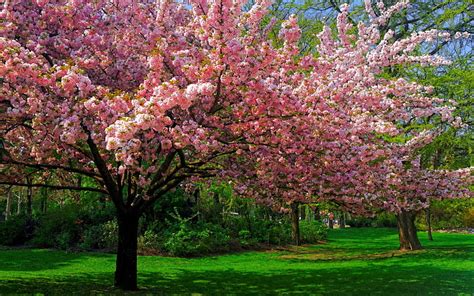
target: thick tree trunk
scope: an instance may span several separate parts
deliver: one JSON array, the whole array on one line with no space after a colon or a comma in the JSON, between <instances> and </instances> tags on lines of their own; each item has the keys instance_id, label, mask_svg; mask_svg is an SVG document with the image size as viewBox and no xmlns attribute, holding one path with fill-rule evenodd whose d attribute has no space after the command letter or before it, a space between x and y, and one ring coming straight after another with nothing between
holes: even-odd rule
<instances>
[{"instance_id":1,"label":"thick tree trunk","mask_svg":"<svg viewBox=\"0 0 474 296\"><path fill-rule=\"evenodd\" d=\"M400 246L400 250L416 250L423 249L417 235L415 224L416 212L402 212L397 215L397 221L399 234Z\"/></svg>"},{"instance_id":2,"label":"thick tree trunk","mask_svg":"<svg viewBox=\"0 0 474 296\"><path fill-rule=\"evenodd\" d=\"M119 235L117 255L116 260L115 282L114 286L124 290L137 290L137 246L138 224L139 216L136 214L119 214L118 217Z\"/></svg>"},{"instance_id":3,"label":"thick tree trunk","mask_svg":"<svg viewBox=\"0 0 474 296\"><path fill-rule=\"evenodd\" d=\"M292 235L293 243L298 246L300 245L300 238L299 219L299 204L295 202L291 204L291 214L290 212L291 217L292 231Z\"/></svg>"},{"instance_id":4,"label":"thick tree trunk","mask_svg":"<svg viewBox=\"0 0 474 296\"><path fill-rule=\"evenodd\" d=\"M345 212L342 212L341 217L340 215L339 228L343 229L344 227L345 229Z\"/></svg>"},{"instance_id":5,"label":"thick tree trunk","mask_svg":"<svg viewBox=\"0 0 474 296\"><path fill-rule=\"evenodd\" d=\"M428 239L431 241L433 241L432 233L431 218L431 213L430 208L429 206L426 210L425 215L426 213L426 219L427 229Z\"/></svg>"},{"instance_id":6,"label":"thick tree trunk","mask_svg":"<svg viewBox=\"0 0 474 296\"><path fill-rule=\"evenodd\" d=\"M6 222L10 217L11 215L11 211L12 199L13 189L11 188L10 187L7 193L6 207L5 212L5 218Z\"/></svg>"}]
</instances>

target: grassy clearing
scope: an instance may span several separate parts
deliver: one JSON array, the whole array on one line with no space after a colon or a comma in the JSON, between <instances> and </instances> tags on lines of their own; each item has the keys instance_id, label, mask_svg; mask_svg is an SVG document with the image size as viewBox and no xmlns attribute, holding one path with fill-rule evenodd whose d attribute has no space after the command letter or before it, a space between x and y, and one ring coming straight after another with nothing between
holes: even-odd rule
<instances>
[{"instance_id":1,"label":"grassy clearing","mask_svg":"<svg viewBox=\"0 0 474 296\"><path fill-rule=\"evenodd\" d=\"M474 291L474 235L435 233L433 242L426 241L424 232L420 234L425 250L411 253L402 253L396 250L398 245L396 231L391 229L347 229L331 231L326 244L275 251L238 253L229 255L190 259L141 256L139 260L139 284L142 289L134 294L181 294L208 295L239 294L243 295L286 294L401 295L471 295ZM111 287L114 267L114 255L91 253L70 253L47 250L25 250L0 250L0 294L19 293L43 293L48 295L95 294L122 294Z\"/></svg>"}]
</instances>

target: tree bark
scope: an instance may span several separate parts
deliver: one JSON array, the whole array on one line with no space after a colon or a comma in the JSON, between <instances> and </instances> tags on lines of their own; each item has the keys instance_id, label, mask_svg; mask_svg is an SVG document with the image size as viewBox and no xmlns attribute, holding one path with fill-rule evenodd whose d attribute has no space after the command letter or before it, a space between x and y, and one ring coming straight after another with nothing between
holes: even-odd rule
<instances>
[{"instance_id":1,"label":"tree bark","mask_svg":"<svg viewBox=\"0 0 474 296\"><path fill-rule=\"evenodd\" d=\"M14 188L9 188L7 194L6 206L5 213L5 221L6 221L10 218L11 214L12 197L13 189Z\"/></svg>"},{"instance_id":2,"label":"tree bark","mask_svg":"<svg viewBox=\"0 0 474 296\"><path fill-rule=\"evenodd\" d=\"M345 229L345 212L342 212L341 217L340 215L339 228L343 229L344 227Z\"/></svg>"},{"instance_id":3,"label":"tree bark","mask_svg":"<svg viewBox=\"0 0 474 296\"><path fill-rule=\"evenodd\" d=\"M32 214L32 188L33 187L29 186L27 188L27 205L26 212L28 216L31 216ZM31 184L31 181L28 177L27 180L27 184Z\"/></svg>"},{"instance_id":4,"label":"tree bark","mask_svg":"<svg viewBox=\"0 0 474 296\"><path fill-rule=\"evenodd\" d=\"M415 224L416 212L407 212L403 211L397 215L397 222L399 234L400 246L400 250L416 250L423 249L417 235Z\"/></svg>"},{"instance_id":5,"label":"tree bark","mask_svg":"<svg viewBox=\"0 0 474 296\"><path fill-rule=\"evenodd\" d=\"M426 213L426 219L427 229L428 239L431 241L433 241L432 233L431 218L431 213L430 208L429 206L426 210L425 215Z\"/></svg>"},{"instance_id":6,"label":"tree bark","mask_svg":"<svg viewBox=\"0 0 474 296\"><path fill-rule=\"evenodd\" d=\"M306 207L303 203L303 205L301 205L299 212L300 210L300 213L301 220L306 220Z\"/></svg>"},{"instance_id":7,"label":"tree bark","mask_svg":"<svg viewBox=\"0 0 474 296\"><path fill-rule=\"evenodd\" d=\"M17 214L18 216L21 212L21 207L22 199L21 192L19 192L17 198Z\"/></svg>"},{"instance_id":8,"label":"tree bark","mask_svg":"<svg viewBox=\"0 0 474 296\"><path fill-rule=\"evenodd\" d=\"M115 287L125 290L137 290L137 245L138 225L139 215L134 213L132 214L118 214L118 220L119 236L116 263L115 279L114 283Z\"/></svg>"},{"instance_id":9,"label":"tree bark","mask_svg":"<svg viewBox=\"0 0 474 296\"><path fill-rule=\"evenodd\" d=\"M47 209L47 203L48 193L47 188L41 188L40 193L41 193L40 208L40 212L42 213L46 213Z\"/></svg>"},{"instance_id":10,"label":"tree bark","mask_svg":"<svg viewBox=\"0 0 474 296\"><path fill-rule=\"evenodd\" d=\"M315 221L321 222L322 218L321 220L321 215L319 209L319 208L320 207L316 206L313 211L314 211L314 217Z\"/></svg>"},{"instance_id":11,"label":"tree bark","mask_svg":"<svg viewBox=\"0 0 474 296\"><path fill-rule=\"evenodd\" d=\"M333 229L334 227L334 222L332 218L328 217L328 227L329 229Z\"/></svg>"},{"instance_id":12,"label":"tree bark","mask_svg":"<svg viewBox=\"0 0 474 296\"><path fill-rule=\"evenodd\" d=\"M291 217L292 231L292 235L293 243L298 246L300 245L300 238L299 219L299 204L295 202L291 204L291 211L290 213Z\"/></svg>"}]
</instances>

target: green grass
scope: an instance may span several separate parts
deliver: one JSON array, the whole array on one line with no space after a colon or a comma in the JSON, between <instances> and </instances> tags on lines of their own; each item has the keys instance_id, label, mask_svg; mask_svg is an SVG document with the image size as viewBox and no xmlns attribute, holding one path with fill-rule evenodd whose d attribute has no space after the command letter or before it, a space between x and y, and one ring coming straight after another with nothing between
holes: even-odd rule
<instances>
[{"instance_id":1,"label":"green grass","mask_svg":"<svg viewBox=\"0 0 474 296\"><path fill-rule=\"evenodd\" d=\"M278 251L248 252L220 256L190 259L143 256L139 258L139 283L141 290L135 294L166 295L170 294L219 295L225 294L258 295L292 294L390 295L472 295L474 291L474 235L434 233L434 242L426 241L426 233L419 233L425 250L408 253L396 251L398 244L396 231L389 229L346 229L330 231L328 244L309 246ZM36 293L69 295L74 294L122 294L111 287L114 265L114 255L95 253L69 253L57 251L17 249L13 250L0 250L0 294L19 293Z\"/></svg>"}]
</instances>

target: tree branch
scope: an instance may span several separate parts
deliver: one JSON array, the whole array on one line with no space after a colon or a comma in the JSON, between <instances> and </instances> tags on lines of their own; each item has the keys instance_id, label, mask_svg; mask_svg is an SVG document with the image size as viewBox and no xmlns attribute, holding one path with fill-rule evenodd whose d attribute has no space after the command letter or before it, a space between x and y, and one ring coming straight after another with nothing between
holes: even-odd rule
<instances>
[{"instance_id":1,"label":"tree branch","mask_svg":"<svg viewBox=\"0 0 474 296\"><path fill-rule=\"evenodd\" d=\"M55 190L64 190L85 191L97 192L107 194L109 193L105 190L101 189L92 187L88 187L68 186L57 185L39 184L34 184L20 183L8 181L0 181L0 185L20 186L21 187L36 187L49 188Z\"/></svg>"}]
</instances>

